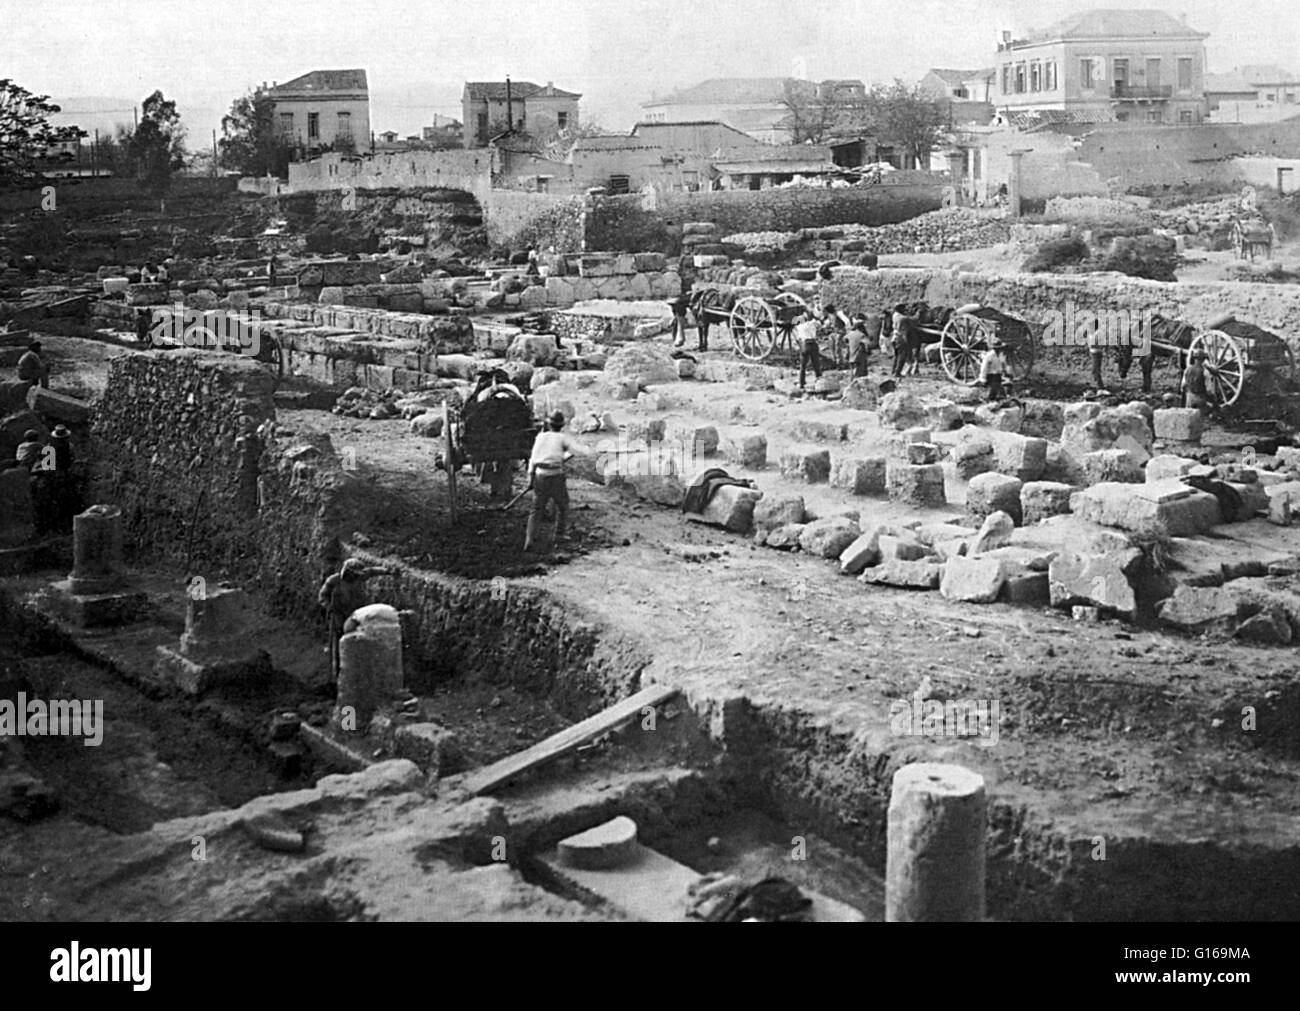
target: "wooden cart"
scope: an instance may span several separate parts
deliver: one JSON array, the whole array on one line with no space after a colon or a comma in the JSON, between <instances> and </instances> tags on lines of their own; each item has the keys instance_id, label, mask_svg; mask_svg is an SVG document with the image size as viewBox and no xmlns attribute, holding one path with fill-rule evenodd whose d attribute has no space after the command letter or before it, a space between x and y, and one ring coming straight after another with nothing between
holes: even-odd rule
<instances>
[{"instance_id":1,"label":"wooden cart","mask_svg":"<svg viewBox=\"0 0 1300 1011\"><path fill-rule=\"evenodd\" d=\"M449 513L454 523L458 516L457 493L458 474L463 467L471 467L480 479L490 485L492 497L508 495L513 481L514 462L529 460L540 425L533 417L531 402L512 388L499 383L479 391L462 408L443 401L443 428L444 450L442 462L448 476Z\"/></svg>"}]
</instances>

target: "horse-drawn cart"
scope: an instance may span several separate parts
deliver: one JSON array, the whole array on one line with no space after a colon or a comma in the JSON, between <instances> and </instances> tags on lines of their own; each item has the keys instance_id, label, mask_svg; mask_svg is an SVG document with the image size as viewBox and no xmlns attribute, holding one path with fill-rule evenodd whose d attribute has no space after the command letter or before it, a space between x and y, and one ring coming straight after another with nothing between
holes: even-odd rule
<instances>
[{"instance_id":1,"label":"horse-drawn cart","mask_svg":"<svg viewBox=\"0 0 1300 1011\"><path fill-rule=\"evenodd\" d=\"M795 322L800 315L811 311L809 302L794 292L780 292L773 295L735 291L725 293L716 288L704 288L693 297L691 306L702 341L706 341L710 325L722 325L727 327L733 349L737 355L751 361L764 361L778 351L799 352L794 336ZM840 361L839 348L832 347L832 356L838 365Z\"/></svg>"},{"instance_id":2,"label":"horse-drawn cart","mask_svg":"<svg viewBox=\"0 0 1300 1011\"><path fill-rule=\"evenodd\" d=\"M441 462L448 475L449 512L453 523L457 517L457 474L465 466L471 467L482 482L489 484L491 497L495 498L509 493L513 480L515 461L528 461L540 426L534 418L530 401L499 376L490 382L480 382L480 386L463 406L457 407L447 400L443 404L443 429L444 449Z\"/></svg>"},{"instance_id":3,"label":"horse-drawn cart","mask_svg":"<svg viewBox=\"0 0 1300 1011\"><path fill-rule=\"evenodd\" d=\"M969 385L977 382L983 357L995 336L1000 340L1006 364L1005 378L1012 381L1022 380L1031 372L1036 356L1036 338L1033 330L1025 321L989 306L973 303L956 308L932 307L922 302L904 305L907 315L915 320L922 338L923 355L928 361L937 358L948 377L955 382ZM891 317L886 316L886 329L892 332Z\"/></svg>"},{"instance_id":4,"label":"horse-drawn cart","mask_svg":"<svg viewBox=\"0 0 1300 1011\"><path fill-rule=\"evenodd\" d=\"M1272 258L1272 249L1275 239L1275 232L1273 227L1260 216L1234 218L1232 222L1231 235L1234 251L1237 258L1254 260L1257 252L1262 252L1268 260Z\"/></svg>"}]
</instances>

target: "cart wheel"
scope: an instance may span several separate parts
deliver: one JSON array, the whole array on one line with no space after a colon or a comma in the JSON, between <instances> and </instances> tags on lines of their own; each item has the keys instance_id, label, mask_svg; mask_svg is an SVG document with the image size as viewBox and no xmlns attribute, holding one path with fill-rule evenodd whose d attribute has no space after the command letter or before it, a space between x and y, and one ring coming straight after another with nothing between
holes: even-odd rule
<instances>
[{"instance_id":1,"label":"cart wheel","mask_svg":"<svg viewBox=\"0 0 1300 1011\"><path fill-rule=\"evenodd\" d=\"M773 343L786 349L795 350L793 318L798 315L798 311L807 312L811 310L809 304L804 298L792 292L781 292L771 300L777 311L776 316L777 320L776 327L778 340Z\"/></svg>"},{"instance_id":2,"label":"cart wheel","mask_svg":"<svg viewBox=\"0 0 1300 1011\"><path fill-rule=\"evenodd\" d=\"M1199 349L1206 353L1205 365L1207 394L1211 402L1220 407L1229 406L1239 398L1243 387L1246 361L1240 345L1233 337L1221 331L1211 330L1197 335L1188 351L1192 353Z\"/></svg>"},{"instance_id":3,"label":"cart wheel","mask_svg":"<svg viewBox=\"0 0 1300 1011\"><path fill-rule=\"evenodd\" d=\"M1023 381L1031 374L1036 358L1036 345L1037 339L1034 328L1022 320L1017 320L1023 324L1022 335L1014 342L1004 341L1004 351L1009 377L1014 381Z\"/></svg>"},{"instance_id":4,"label":"cart wheel","mask_svg":"<svg viewBox=\"0 0 1300 1011\"><path fill-rule=\"evenodd\" d=\"M449 515L452 523L457 521L457 471L460 465L458 446L456 444L455 433L450 405L444 400L443 409L444 461L448 480L448 493Z\"/></svg>"},{"instance_id":5,"label":"cart wheel","mask_svg":"<svg viewBox=\"0 0 1300 1011\"><path fill-rule=\"evenodd\" d=\"M947 375L955 382L971 385L978 378L982 355L987 348L988 338L992 336L991 326L977 317L966 313L953 314L941 333L940 342L940 360Z\"/></svg>"},{"instance_id":6,"label":"cart wheel","mask_svg":"<svg viewBox=\"0 0 1300 1011\"><path fill-rule=\"evenodd\" d=\"M753 296L745 296L734 305L730 319L730 328L735 351L742 357L752 361L762 361L771 354L777 340L777 315L774 309L760 298Z\"/></svg>"}]
</instances>

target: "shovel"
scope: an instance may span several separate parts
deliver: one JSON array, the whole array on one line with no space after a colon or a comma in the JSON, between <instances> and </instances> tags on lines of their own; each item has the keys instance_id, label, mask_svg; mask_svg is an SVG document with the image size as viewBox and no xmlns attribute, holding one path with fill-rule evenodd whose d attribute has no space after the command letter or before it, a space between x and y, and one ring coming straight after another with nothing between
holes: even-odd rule
<instances>
[{"instance_id":1,"label":"shovel","mask_svg":"<svg viewBox=\"0 0 1300 1011\"><path fill-rule=\"evenodd\" d=\"M532 489L532 481L530 480L529 484L520 492L511 499L511 500L501 507L502 512L507 511L513 506Z\"/></svg>"}]
</instances>

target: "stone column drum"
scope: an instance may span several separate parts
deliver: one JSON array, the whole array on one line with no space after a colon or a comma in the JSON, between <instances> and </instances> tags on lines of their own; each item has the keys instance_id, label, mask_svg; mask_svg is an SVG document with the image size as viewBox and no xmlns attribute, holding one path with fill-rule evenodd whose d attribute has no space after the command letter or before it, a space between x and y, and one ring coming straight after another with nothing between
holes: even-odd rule
<instances>
[{"instance_id":1,"label":"stone column drum","mask_svg":"<svg viewBox=\"0 0 1300 1011\"><path fill-rule=\"evenodd\" d=\"M913 763L898 770L894 775L888 812L886 886L886 922L980 921L984 917L986 802L983 776L959 766L936 763Z\"/></svg>"},{"instance_id":2,"label":"stone column drum","mask_svg":"<svg viewBox=\"0 0 1300 1011\"><path fill-rule=\"evenodd\" d=\"M373 604L356 610L345 625L346 632L340 640L340 666L335 716L340 725L359 733L364 733L377 709L393 700L403 690L404 680L402 662L402 634L399 616L395 608L384 604ZM356 718L352 724L346 718L349 708Z\"/></svg>"},{"instance_id":3,"label":"stone column drum","mask_svg":"<svg viewBox=\"0 0 1300 1011\"><path fill-rule=\"evenodd\" d=\"M85 596L110 593L123 585L123 530L121 509L115 506L94 505L74 518L74 567L69 576L69 589L74 594Z\"/></svg>"}]
</instances>

